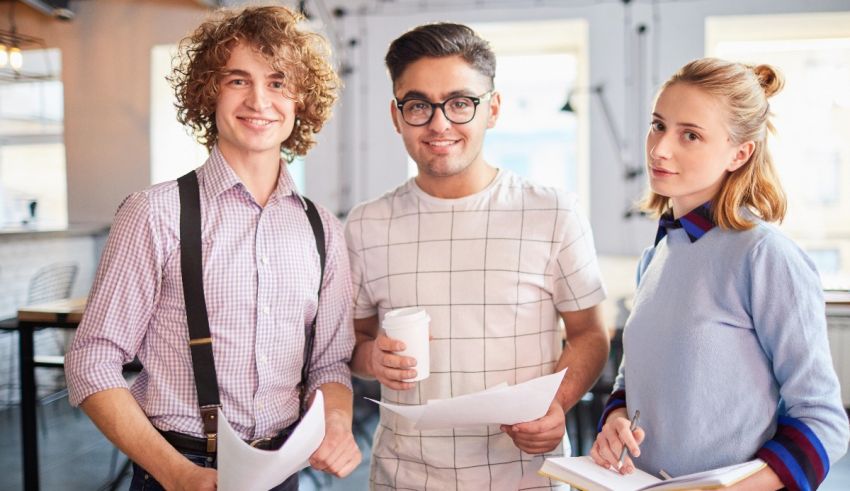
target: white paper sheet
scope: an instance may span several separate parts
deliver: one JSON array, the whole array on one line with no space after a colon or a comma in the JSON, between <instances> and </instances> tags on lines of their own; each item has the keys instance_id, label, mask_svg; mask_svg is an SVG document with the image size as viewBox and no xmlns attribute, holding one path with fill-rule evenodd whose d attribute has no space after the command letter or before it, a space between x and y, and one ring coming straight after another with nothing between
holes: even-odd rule
<instances>
[{"instance_id":1,"label":"white paper sheet","mask_svg":"<svg viewBox=\"0 0 850 491\"><path fill-rule=\"evenodd\" d=\"M313 402L302 420L281 448L273 451L262 450L251 447L238 436L227 421L219 408L218 414L218 491L266 491L280 484L290 476L307 466L309 458L321 443L325 435L324 401L322 392L318 390L315 395Z\"/></svg>"},{"instance_id":2,"label":"white paper sheet","mask_svg":"<svg viewBox=\"0 0 850 491\"><path fill-rule=\"evenodd\" d=\"M414 422L416 429L420 430L453 428L489 424L513 424L535 420L545 415L565 375L567 368L559 372L507 387L501 385L479 392L448 399L431 400L423 405L399 405L370 400Z\"/></svg>"}]
</instances>

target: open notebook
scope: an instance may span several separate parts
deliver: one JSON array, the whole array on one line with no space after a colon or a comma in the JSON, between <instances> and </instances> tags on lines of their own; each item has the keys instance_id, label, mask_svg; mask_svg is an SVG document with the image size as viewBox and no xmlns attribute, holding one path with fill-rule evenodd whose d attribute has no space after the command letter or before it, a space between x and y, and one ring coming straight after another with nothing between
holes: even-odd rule
<instances>
[{"instance_id":1,"label":"open notebook","mask_svg":"<svg viewBox=\"0 0 850 491\"><path fill-rule=\"evenodd\" d=\"M573 457L547 458L539 471L540 475L565 482L584 491L639 491L648 490L659 491L663 490L714 489L726 487L746 478L765 467L765 462L759 459L740 464L682 476L667 480L662 480L638 469L628 475L623 475L595 464L589 456Z\"/></svg>"}]
</instances>

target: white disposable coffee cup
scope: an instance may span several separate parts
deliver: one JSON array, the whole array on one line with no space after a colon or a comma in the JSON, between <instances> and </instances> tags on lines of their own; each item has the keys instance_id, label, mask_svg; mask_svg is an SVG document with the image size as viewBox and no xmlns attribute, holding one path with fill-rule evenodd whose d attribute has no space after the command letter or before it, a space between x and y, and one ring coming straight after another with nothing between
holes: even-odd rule
<instances>
[{"instance_id":1,"label":"white disposable coffee cup","mask_svg":"<svg viewBox=\"0 0 850 491\"><path fill-rule=\"evenodd\" d=\"M430 372L429 364L430 358L429 330L430 318L424 309L415 307L392 310L386 313L382 325L388 337L399 340L405 343L405 350L396 353L416 359L415 369L417 373L416 377L404 381L410 382L419 381L429 378Z\"/></svg>"}]
</instances>

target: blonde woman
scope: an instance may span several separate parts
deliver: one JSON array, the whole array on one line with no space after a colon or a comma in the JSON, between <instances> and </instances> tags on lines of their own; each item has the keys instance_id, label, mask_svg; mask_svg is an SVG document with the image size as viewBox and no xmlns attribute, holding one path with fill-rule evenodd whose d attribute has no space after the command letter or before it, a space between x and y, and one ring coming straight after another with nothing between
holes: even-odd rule
<instances>
[{"instance_id":1,"label":"blonde woman","mask_svg":"<svg viewBox=\"0 0 850 491\"><path fill-rule=\"evenodd\" d=\"M591 453L594 462L629 474L636 466L653 474L681 475L760 458L769 466L734 486L738 489L814 489L824 480L830 465L845 453L848 440L848 424L828 346L822 289L815 266L802 250L769 223L783 219L787 204L767 146L767 133L773 129L768 99L783 87L783 78L769 65L750 66L711 58L689 62L666 82L657 96L646 141L647 165L651 190L643 207L660 218L655 244L646 250L640 262L634 308L624 330L624 359ZM630 432L629 417L640 410L640 427ZM625 457L620 467L620 455L624 444L634 458Z\"/></svg>"}]
</instances>

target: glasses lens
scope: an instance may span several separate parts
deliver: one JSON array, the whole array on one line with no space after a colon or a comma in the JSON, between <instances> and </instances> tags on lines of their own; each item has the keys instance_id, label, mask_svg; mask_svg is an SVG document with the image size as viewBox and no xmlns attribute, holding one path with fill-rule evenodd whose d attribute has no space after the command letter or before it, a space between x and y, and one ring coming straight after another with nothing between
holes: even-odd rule
<instances>
[{"instance_id":1,"label":"glasses lens","mask_svg":"<svg viewBox=\"0 0 850 491\"><path fill-rule=\"evenodd\" d=\"M407 123L413 125L418 125L425 124L430 119L433 109L430 103L423 100L411 99L403 103L402 110L402 116Z\"/></svg>"},{"instance_id":2,"label":"glasses lens","mask_svg":"<svg viewBox=\"0 0 850 491\"><path fill-rule=\"evenodd\" d=\"M450 121L457 124L463 124L472 120L475 114L476 106L474 102L471 98L461 96L448 99L444 105L447 118Z\"/></svg>"}]
</instances>

